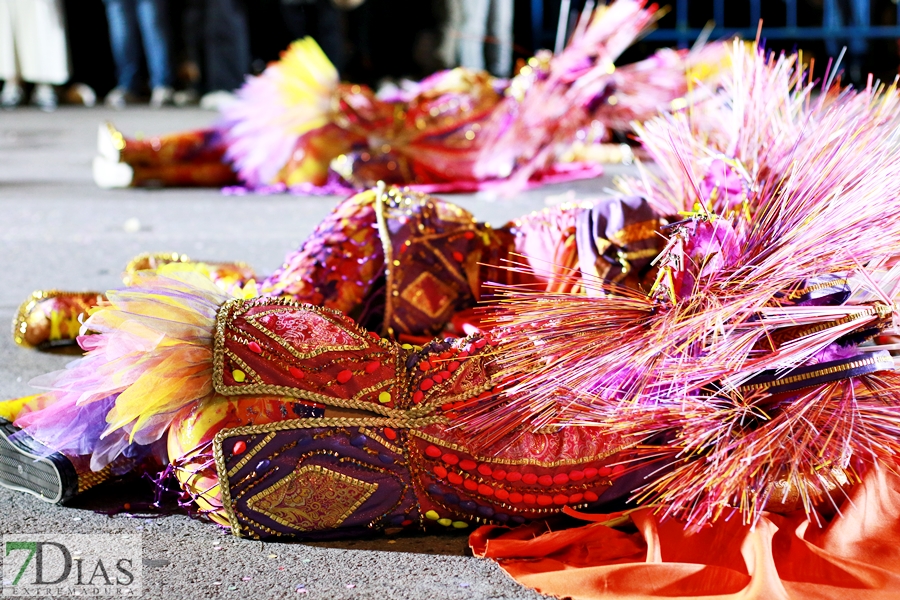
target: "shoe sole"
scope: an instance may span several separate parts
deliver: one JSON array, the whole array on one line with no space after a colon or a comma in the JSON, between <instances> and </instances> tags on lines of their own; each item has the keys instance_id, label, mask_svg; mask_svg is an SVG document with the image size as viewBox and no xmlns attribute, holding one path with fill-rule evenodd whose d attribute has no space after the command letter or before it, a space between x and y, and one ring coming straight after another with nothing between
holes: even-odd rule
<instances>
[{"instance_id":1,"label":"shoe sole","mask_svg":"<svg viewBox=\"0 0 900 600\"><path fill-rule=\"evenodd\" d=\"M95 184L102 189L114 189L131 187L134 180L134 171L132 167L124 163L114 162L110 161L102 156L96 156L93 161L92 167Z\"/></svg>"},{"instance_id":2,"label":"shoe sole","mask_svg":"<svg viewBox=\"0 0 900 600\"><path fill-rule=\"evenodd\" d=\"M77 491L77 473L68 459L60 453L54 453L31 438L22 435L12 438L20 430L4 419L0 418L0 486L10 489L28 493L47 503L59 504L69 500Z\"/></svg>"}]
</instances>

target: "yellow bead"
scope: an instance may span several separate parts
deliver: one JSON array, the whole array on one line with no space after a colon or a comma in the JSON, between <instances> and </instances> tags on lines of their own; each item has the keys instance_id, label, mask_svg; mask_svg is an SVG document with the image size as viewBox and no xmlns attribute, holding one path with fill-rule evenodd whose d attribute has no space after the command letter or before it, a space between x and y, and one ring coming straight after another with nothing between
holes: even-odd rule
<instances>
[{"instance_id":1,"label":"yellow bead","mask_svg":"<svg viewBox=\"0 0 900 600\"><path fill-rule=\"evenodd\" d=\"M452 520L448 518L442 518L437 520L437 523L444 526L449 526L452 524Z\"/></svg>"},{"instance_id":2,"label":"yellow bead","mask_svg":"<svg viewBox=\"0 0 900 600\"><path fill-rule=\"evenodd\" d=\"M436 520L440 519L440 518L439 514L435 511L434 510L430 510L425 513L425 517L430 520Z\"/></svg>"},{"instance_id":3,"label":"yellow bead","mask_svg":"<svg viewBox=\"0 0 900 600\"><path fill-rule=\"evenodd\" d=\"M461 521L454 521L452 524L453 527L457 529L463 529L469 527L468 523Z\"/></svg>"},{"instance_id":4,"label":"yellow bead","mask_svg":"<svg viewBox=\"0 0 900 600\"><path fill-rule=\"evenodd\" d=\"M384 391L379 394L378 399L380 403L389 403L392 399L392 395L388 392Z\"/></svg>"},{"instance_id":5,"label":"yellow bead","mask_svg":"<svg viewBox=\"0 0 900 600\"><path fill-rule=\"evenodd\" d=\"M244 382L246 378L246 374L242 371L238 369L234 369L236 370L233 370L232 375L234 380L239 383Z\"/></svg>"},{"instance_id":6,"label":"yellow bead","mask_svg":"<svg viewBox=\"0 0 900 600\"><path fill-rule=\"evenodd\" d=\"M410 350L414 347L413 346L407 343L405 343L401 345L401 348L408 350Z\"/></svg>"}]
</instances>

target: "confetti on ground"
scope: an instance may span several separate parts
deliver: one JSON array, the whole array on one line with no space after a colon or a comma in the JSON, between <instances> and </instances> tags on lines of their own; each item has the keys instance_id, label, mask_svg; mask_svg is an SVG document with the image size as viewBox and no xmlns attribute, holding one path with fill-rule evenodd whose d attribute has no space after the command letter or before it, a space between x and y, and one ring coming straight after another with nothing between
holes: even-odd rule
<instances>
[{"instance_id":1,"label":"confetti on ground","mask_svg":"<svg viewBox=\"0 0 900 600\"><path fill-rule=\"evenodd\" d=\"M270 558L277 558L277 555L275 554L269 554L268 557L268 558L272 559Z\"/></svg>"},{"instance_id":2,"label":"confetti on ground","mask_svg":"<svg viewBox=\"0 0 900 600\"><path fill-rule=\"evenodd\" d=\"M459 586L463 588L467 588L471 585L468 583L460 583Z\"/></svg>"},{"instance_id":3,"label":"confetti on ground","mask_svg":"<svg viewBox=\"0 0 900 600\"><path fill-rule=\"evenodd\" d=\"M355 584L348 584L346 585L347 589L352 589L356 587Z\"/></svg>"},{"instance_id":4,"label":"confetti on ground","mask_svg":"<svg viewBox=\"0 0 900 600\"><path fill-rule=\"evenodd\" d=\"M221 585L221 581L216 581L211 585L217 586Z\"/></svg>"},{"instance_id":5,"label":"confetti on ground","mask_svg":"<svg viewBox=\"0 0 900 600\"><path fill-rule=\"evenodd\" d=\"M242 581L250 581L252 578L248 576L244 576L246 577L242 577Z\"/></svg>"}]
</instances>

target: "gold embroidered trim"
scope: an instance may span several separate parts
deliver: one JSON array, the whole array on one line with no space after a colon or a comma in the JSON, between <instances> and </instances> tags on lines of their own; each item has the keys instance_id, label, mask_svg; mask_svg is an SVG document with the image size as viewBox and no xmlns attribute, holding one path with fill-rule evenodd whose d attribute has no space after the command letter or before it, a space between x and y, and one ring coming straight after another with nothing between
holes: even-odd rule
<instances>
[{"instance_id":1,"label":"gold embroidered trim","mask_svg":"<svg viewBox=\"0 0 900 600\"><path fill-rule=\"evenodd\" d=\"M36 290L20 305L13 320L12 327L13 338L16 344L23 347L29 348L33 347L25 341L24 334L27 327L27 319L28 315L40 301L45 300L62 297L76 297L93 296L104 298L105 294L101 292L88 291L82 292L72 292L56 290Z\"/></svg>"},{"instance_id":2,"label":"gold embroidered trim","mask_svg":"<svg viewBox=\"0 0 900 600\"><path fill-rule=\"evenodd\" d=\"M281 306L281 307L250 316L243 317L247 322L261 333L282 347L295 357L301 360L308 359L330 351L350 351L365 350L367 347L367 342L362 336L350 331L346 331L342 324L337 323L326 315L319 313L327 322L342 330L345 333L359 342L356 346L348 345L329 346L323 345L319 348L309 353L302 353L298 351L284 339L260 325L256 321L261 318L267 316L287 312L288 307ZM244 309L241 314L245 313L247 309Z\"/></svg>"},{"instance_id":3,"label":"gold embroidered trim","mask_svg":"<svg viewBox=\"0 0 900 600\"><path fill-rule=\"evenodd\" d=\"M251 449L247 451L245 455L228 473L228 477L232 477L242 468L269 442L275 437L276 433L270 433Z\"/></svg>"},{"instance_id":4,"label":"gold embroidered trim","mask_svg":"<svg viewBox=\"0 0 900 600\"><path fill-rule=\"evenodd\" d=\"M889 357L879 356L857 360L843 365L828 367L797 375L782 378L767 382L743 385L737 389L741 392L748 392L768 389L774 387L805 381L819 377L828 375L845 373L864 366L872 365L881 367L884 369L893 369L893 359ZM853 375L845 375L849 378Z\"/></svg>"}]
</instances>

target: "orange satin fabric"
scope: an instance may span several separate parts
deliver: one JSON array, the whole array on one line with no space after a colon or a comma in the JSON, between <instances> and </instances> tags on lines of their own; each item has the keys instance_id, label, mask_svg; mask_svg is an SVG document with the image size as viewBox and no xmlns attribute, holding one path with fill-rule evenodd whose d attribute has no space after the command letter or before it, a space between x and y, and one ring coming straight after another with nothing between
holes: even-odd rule
<instances>
[{"instance_id":1,"label":"orange satin fabric","mask_svg":"<svg viewBox=\"0 0 900 600\"><path fill-rule=\"evenodd\" d=\"M729 521L721 521L694 534L686 532L682 523L670 519L660 523L649 508L631 514L638 532L624 532L596 523L552 532L539 522L512 530L485 525L473 533L470 540L475 555L493 558L516 580L543 593L576 599L626 599L691 598L742 600L822 599L863 600L900 598L900 477L884 468L870 470L842 504L841 513L820 526L808 520L801 510L784 516L767 512L754 529L741 524L737 515Z\"/></svg>"}]
</instances>

